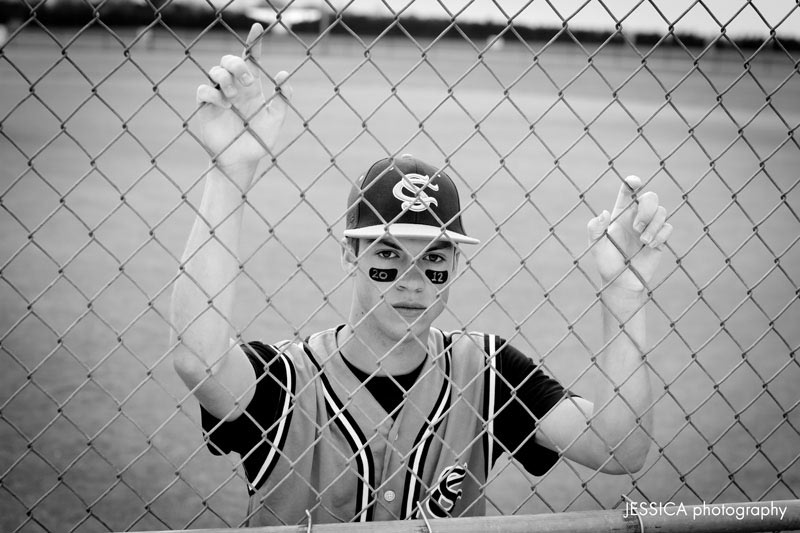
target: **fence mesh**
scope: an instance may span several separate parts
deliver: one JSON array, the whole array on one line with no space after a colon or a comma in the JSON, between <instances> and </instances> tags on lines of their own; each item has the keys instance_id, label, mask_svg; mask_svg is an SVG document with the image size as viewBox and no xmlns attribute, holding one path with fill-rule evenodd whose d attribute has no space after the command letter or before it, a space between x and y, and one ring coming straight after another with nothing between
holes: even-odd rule
<instances>
[{"instance_id":1,"label":"fence mesh","mask_svg":"<svg viewBox=\"0 0 800 533\"><path fill-rule=\"evenodd\" d=\"M211 456L201 435L199 407L172 369L169 301L189 229L198 209L208 158L197 140L194 92L221 55L240 51L246 32L239 22L278 11L265 25L264 80L285 68L296 93L278 145L247 198L233 330L245 340L298 339L347 319L351 289L339 264L346 193L374 159L411 152L446 169L461 189L464 223L483 244L466 250L439 325L446 330L486 330L505 337L575 393L585 394L602 375L593 361L603 346L599 321L601 288L588 252L585 221L611 206L622 177L636 173L660 198L675 229L647 298L648 338L645 362L654 388L652 448L641 472L611 477L563 459L539 478L503 456L485 486L490 515L618 508L624 500L696 503L799 498L800 414L798 408L798 192L800 75L797 48L800 20L797 4L688 2L684 5L579 3L568 9L548 2L375 3L368 14L384 17L386 24L370 27L356 5L264 5L259 13L220 3L200 27L187 27L174 12L190 4L136 3L151 19L137 28L119 22L134 7L109 1L89 4L9 3L0 60L1 245L0 268L2 388L0 394L0 528L4 531L84 531L238 526L247 519L247 493L239 456ZM531 32L525 23L531 13L558 23L551 32ZM68 27L60 17L74 9L89 11L89 18ZM494 30L473 22L476 15L502 21ZM715 30L703 37L692 34L698 22ZM588 21L610 29L606 32L580 29ZM651 21L650 33L635 30L640 20Z\"/></svg>"}]
</instances>

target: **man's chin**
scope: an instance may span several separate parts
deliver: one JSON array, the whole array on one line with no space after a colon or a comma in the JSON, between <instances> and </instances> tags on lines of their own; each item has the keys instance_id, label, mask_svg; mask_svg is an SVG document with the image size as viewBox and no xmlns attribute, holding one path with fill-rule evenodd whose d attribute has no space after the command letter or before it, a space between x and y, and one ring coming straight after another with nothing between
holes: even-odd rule
<instances>
[{"instance_id":1,"label":"man's chin","mask_svg":"<svg viewBox=\"0 0 800 533\"><path fill-rule=\"evenodd\" d=\"M431 307L417 313L410 312L404 313L396 313L398 325L399 323L406 332L410 329L410 334L427 338L427 334L434 320L441 314L441 310Z\"/></svg>"},{"instance_id":2,"label":"man's chin","mask_svg":"<svg viewBox=\"0 0 800 533\"><path fill-rule=\"evenodd\" d=\"M427 312L417 314L414 316L407 316L414 313L402 313L392 312L388 318L388 323L384 324L384 329L388 335L397 341L410 337L421 336L427 339L427 333L431 326L432 319Z\"/></svg>"}]
</instances>

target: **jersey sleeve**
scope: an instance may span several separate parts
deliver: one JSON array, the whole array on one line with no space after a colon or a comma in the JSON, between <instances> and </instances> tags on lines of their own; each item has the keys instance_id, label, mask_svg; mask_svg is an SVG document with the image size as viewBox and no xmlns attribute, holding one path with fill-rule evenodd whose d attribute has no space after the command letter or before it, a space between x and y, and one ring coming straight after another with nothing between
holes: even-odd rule
<instances>
[{"instance_id":1,"label":"jersey sleeve","mask_svg":"<svg viewBox=\"0 0 800 533\"><path fill-rule=\"evenodd\" d=\"M509 453L533 475L544 475L558 460L559 454L534 442L534 431L539 420L543 417L563 398L570 395L559 382L551 377L528 357L501 338L496 338L495 345L497 350L495 365L498 375L495 387L495 398L494 439L500 449Z\"/></svg>"},{"instance_id":2,"label":"jersey sleeve","mask_svg":"<svg viewBox=\"0 0 800 533\"><path fill-rule=\"evenodd\" d=\"M258 342L241 345L243 350L253 367L257 382L254 396L242 415L232 421L222 422L201 406L201 420L203 433L210 451L215 455L220 455L235 452L246 458L268 438L270 431L276 424L281 415L280 407L284 402L286 394L286 370L279 360L278 353L274 347Z\"/></svg>"}]
</instances>

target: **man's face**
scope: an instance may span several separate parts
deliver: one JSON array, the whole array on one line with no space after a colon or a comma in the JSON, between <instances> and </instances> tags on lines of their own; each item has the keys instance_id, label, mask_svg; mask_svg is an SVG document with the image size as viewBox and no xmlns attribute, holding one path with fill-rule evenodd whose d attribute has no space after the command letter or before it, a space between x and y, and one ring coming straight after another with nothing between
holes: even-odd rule
<instances>
[{"instance_id":1,"label":"man's face","mask_svg":"<svg viewBox=\"0 0 800 533\"><path fill-rule=\"evenodd\" d=\"M360 240L358 244L358 255L355 278L354 318L371 327L378 328L383 335L397 342L409 333L426 340L428 331L434 319L440 315L448 299L449 280L453 279L456 269L457 253L452 243L445 241L430 241L419 239L397 239L388 236L377 240Z\"/></svg>"}]
</instances>

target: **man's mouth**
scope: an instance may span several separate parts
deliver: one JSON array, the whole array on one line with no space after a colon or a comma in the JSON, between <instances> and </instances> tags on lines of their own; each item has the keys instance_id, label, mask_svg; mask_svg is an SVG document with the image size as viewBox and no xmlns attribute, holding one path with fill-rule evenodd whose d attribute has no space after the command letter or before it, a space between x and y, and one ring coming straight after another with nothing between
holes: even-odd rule
<instances>
[{"instance_id":1,"label":"man's mouth","mask_svg":"<svg viewBox=\"0 0 800 533\"><path fill-rule=\"evenodd\" d=\"M422 310L427 309L427 306L421 304L413 303L396 303L391 306L398 309L405 309Z\"/></svg>"},{"instance_id":2,"label":"man's mouth","mask_svg":"<svg viewBox=\"0 0 800 533\"><path fill-rule=\"evenodd\" d=\"M420 304L410 303L400 303L398 304L393 304L392 307L399 313L405 315L416 315L420 314L426 310L428 307Z\"/></svg>"}]
</instances>

